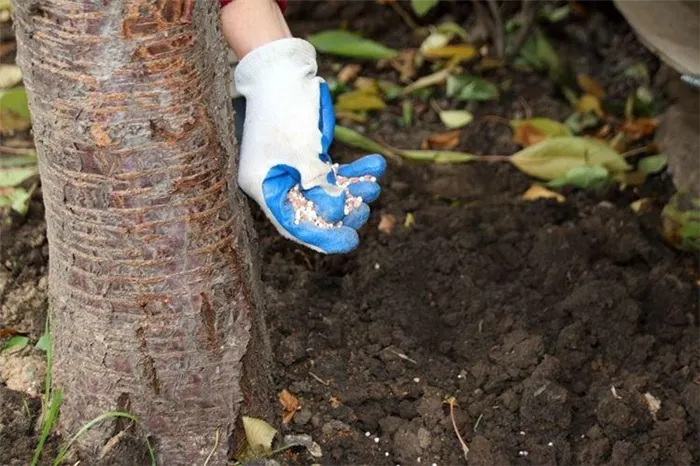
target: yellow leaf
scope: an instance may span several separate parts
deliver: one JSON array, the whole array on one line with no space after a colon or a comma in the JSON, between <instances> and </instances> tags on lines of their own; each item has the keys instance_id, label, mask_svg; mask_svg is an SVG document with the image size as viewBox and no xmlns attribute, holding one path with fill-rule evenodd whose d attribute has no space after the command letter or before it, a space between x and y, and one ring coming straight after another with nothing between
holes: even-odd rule
<instances>
[{"instance_id":1,"label":"yellow leaf","mask_svg":"<svg viewBox=\"0 0 700 466\"><path fill-rule=\"evenodd\" d=\"M22 73L20 69L17 65L7 64L0 64L0 89L7 89L12 87L19 83L22 79Z\"/></svg>"},{"instance_id":2,"label":"yellow leaf","mask_svg":"<svg viewBox=\"0 0 700 466\"><path fill-rule=\"evenodd\" d=\"M591 112L600 118L604 115L600 101L595 95L591 94L585 94L577 101L577 108L578 112L583 113Z\"/></svg>"},{"instance_id":3,"label":"yellow leaf","mask_svg":"<svg viewBox=\"0 0 700 466\"><path fill-rule=\"evenodd\" d=\"M441 70L429 75L421 78L412 83L404 88L402 94L407 95L417 90L436 85L441 84L446 81L450 74L448 70Z\"/></svg>"},{"instance_id":4,"label":"yellow leaf","mask_svg":"<svg viewBox=\"0 0 700 466\"><path fill-rule=\"evenodd\" d=\"M382 110L387 106L378 95L363 91L355 91L343 94L338 97L335 107L336 111L348 111L371 110Z\"/></svg>"},{"instance_id":5,"label":"yellow leaf","mask_svg":"<svg viewBox=\"0 0 700 466\"><path fill-rule=\"evenodd\" d=\"M527 200L534 200L544 198L553 198L560 202L565 202L565 197L560 194L550 190L540 185L532 185L526 192L522 194L521 198Z\"/></svg>"},{"instance_id":6,"label":"yellow leaf","mask_svg":"<svg viewBox=\"0 0 700 466\"><path fill-rule=\"evenodd\" d=\"M477 50L469 44L460 44L458 45L449 45L430 49L423 52L424 56L430 58L458 58L461 60L467 60L477 55Z\"/></svg>"},{"instance_id":7,"label":"yellow leaf","mask_svg":"<svg viewBox=\"0 0 700 466\"><path fill-rule=\"evenodd\" d=\"M599 99L603 99L605 96L605 91L599 83L589 76L584 74L579 74L576 78L579 86L583 91L596 97Z\"/></svg>"},{"instance_id":8,"label":"yellow leaf","mask_svg":"<svg viewBox=\"0 0 700 466\"><path fill-rule=\"evenodd\" d=\"M472 122L473 120L473 116L470 112L462 110L444 110L439 113L439 116L444 125L451 129L456 128L460 128Z\"/></svg>"},{"instance_id":9,"label":"yellow leaf","mask_svg":"<svg viewBox=\"0 0 700 466\"><path fill-rule=\"evenodd\" d=\"M564 178L569 170L575 167L587 167L598 166L603 167L612 173L618 173L625 172L631 169L623 157L606 144L590 138L562 136L545 140L523 149L510 157L510 161L520 170L534 177L547 180L553 180Z\"/></svg>"},{"instance_id":10,"label":"yellow leaf","mask_svg":"<svg viewBox=\"0 0 700 466\"><path fill-rule=\"evenodd\" d=\"M510 125L514 130L513 141L515 143L527 147L550 137L571 136L572 132L568 126L548 118L538 117L525 120L511 120Z\"/></svg>"},{"instance_id":11,"label":"yellow leaf","mask_svg":"<svg viewBox=\"0 0 700 466\"><path fill-rule=\"evenodd\" d=\"M243 416L242 419L247 442L253 450L257 451L261 450L266 453L269 453L272 449L272 442L277 432L278 431L263 420L246 416Z\"/></svg>"}]
</instances>

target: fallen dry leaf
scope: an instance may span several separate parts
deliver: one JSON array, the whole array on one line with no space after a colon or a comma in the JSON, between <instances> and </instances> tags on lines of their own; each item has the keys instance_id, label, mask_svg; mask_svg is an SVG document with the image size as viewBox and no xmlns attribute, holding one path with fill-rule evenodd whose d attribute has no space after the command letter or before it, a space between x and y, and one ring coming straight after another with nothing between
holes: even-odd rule
<instances>
[{"instance_id":1,"label":"fallen dry leaf","mask_svg":"<svg viewBox=\"0 0 700 466\"><path fill-rule=\"evenodd\" d=\"M390 235L394 228L397 220L395 216L391 214L381 214L380 221L378 226L378 230L383 233Z\"/></svg>"},{"instance_id":2,"label":"fallen dry leaf","mask_svg":"<svg viewBox=\"0 0 700 466\"><path fill-rule=\"evenodd\" d=\"M583 91L596 97L599 99L603 99L605 96L605 91L599 83L589 76L584 74L579 74L576 78L579 86Z\"/></svg>"},{"instance_id":3,"label":"fallen dry leaf","mask_svg":"<svg viewBox=\"0 0 700 466\"><path fill-rule=\"evenodd\" d=\"M528 123L525 123L518 126L514 132L512 140L516 144L526 147L537 143L550 137L539 130L539 129Z\"/></svg>"},{"instance_id":4,"label":"fallen dry leaf","mask_svg":"<svg viewBox=\"0 0 700 466\"><path fill-rule=\"evenodd\" d=\"M559 202L564 202L565 198L564 196L548 189L543 186L537 185L532 185L526 192L521 195L521 198L527 200L533 200L545 198L551 198L555 199Z\"/></svg>"},{"instance_id":5,"label":"fallen dry leaf","mask_svg":"<svg viewBox=\"0 0 700 466\"><path fill-rule=\"evenodd\" d=\"M459 44L457 45L448 45L441 47L429 49L423 52L423 56L430 58L438 58L442 59L449 58L456 58L460 61L471 59L478 54L477 50L470 45L464 44Z\"/></svg>"},{"instance_id":6,"label":"fallen dry leaf","mask_svg":"<svg viewBox=\"0 0 700 466\"><path fill-rule=\"evenodd\" d=\"M279 393L278 398L283 407L283 423L288 424L293 418L296 412L301 409L301 404L299 400L287 390L285 389Z\"/></svg>"},{"instance_id":7,"label":"fallen dry leaf","mask_svg":"<svg viewBox=\"0 0 700 466\"><path fill-rule=\"evenodd\" d=\"M661 400L655 397L651 393L647 392L644 394L644 398L648 406L649 411L653 419L656 420L657 418L657 413L661 407Z\"/></svg>"},{"instance_id":8,"label":"fallen dry leaf","mask_svg":"<svg viewBox=\"0 0 700 466\"><path fill-rule=\"evenodd\" d=\"M376 79L369 78L363 77L357 77L354 83L354 87L358 90L365 92L374 94L379 95L381 90L378 83Z\"/></svg>"},{"instance_id":9,"label":"fallen dry leaf","mask_svg":"<svg viewBox=\"0 0 700 466\"><path fill-rule=\"evenodd\" d=\"M329 401L332 407L334 408L338 408L342 403L339 397L335 396L331 396L329 399Z\"/></svg>"},{"instance_id":10,"label":"fallen dry leaf","mask_svg":"<svg viewBox=\"0 0 700 466\"><path fill-rule=\"evenodd\" d=\"M602 118L604 114L599 98L592 94L584 94L577 103L577 108L578 112L583 113L591 112L600 118Z\"/></svg>"},{"instance_id":11,"label":"fallen dry leaf","mask_svg":"<svg viewBox=\"0 0 700 466\"><path fill-rule=\"evenodd\" d=\"M657 123L655 119L645 117L641 117L637 119L623 123L622 128L625 132L627 138L630 142L638 140L651 135L656 131Z\"/></svg>"},{"instance_id":12,"label":"fallen dry leaf","mask_svg":"<svg viewBox=\"0 0 700 466\"><path fill-rule=\"evenodd\" d=\"M357 64L349 64L345 66L338 72L337 77L338 81L345 84L355 79L361 70L361 65Z\"/></svg>"},{"instance_id":13,"label":"fallen dry leaf","mask_svg":"<svg viewBox=\"0 0 700 466\"><path fill-rule=\"evenodd\" d=\"M422 141L421 148L425 150L450 150L454 148L459 144L460 134L461 134L460 130L448 131L450 132L439 133L429 136Z\"/></svg>"},{"instance_id":14,"label":"fallen dry leaf","mask_svg":"<svg viewBox=\"0 0 700 466\"><path fill-rule=\"evenodd\" d=\"M400 80L403 82L407 82L413 79L416 74L415 58L416 50L410 49L400 51L398 56L389 60L389 64L398 72L400 73Z\"/></svg>"}]
</instances>

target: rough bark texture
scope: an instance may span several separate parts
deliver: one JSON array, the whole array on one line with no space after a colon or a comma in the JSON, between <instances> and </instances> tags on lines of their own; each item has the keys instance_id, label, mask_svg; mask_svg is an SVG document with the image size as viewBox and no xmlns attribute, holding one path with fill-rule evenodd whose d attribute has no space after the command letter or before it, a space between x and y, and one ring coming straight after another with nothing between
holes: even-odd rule
<instances>
[{"instance_id":1,"label":"rough bark texture","mask_svg":"<svg viewBox=\"0 0 700 466\"><path fill-rule=\"evenodd\" d=\"M233 118L227 83L230 78L219 28L217 2L185 0L18 0L14 2L18 55L29 96L39 160L50 247L49 297L54 339L54 386L64 391L59 430L65 435L74 432L83 424L106 410L126 410L138 416L156 442L160 465L202 464L213 449L208 465L224 464L241 401L246 400L245 412L264 415L269 350L263 326L257 268L251 248L249 213L234 184L236 164ZM91 457L120 426L106 422L83 439L82 447ZM246 363L243 358L251 341L256 352ZM221 439L214 449L217 430Z\"/></svg>"}]
</instances>

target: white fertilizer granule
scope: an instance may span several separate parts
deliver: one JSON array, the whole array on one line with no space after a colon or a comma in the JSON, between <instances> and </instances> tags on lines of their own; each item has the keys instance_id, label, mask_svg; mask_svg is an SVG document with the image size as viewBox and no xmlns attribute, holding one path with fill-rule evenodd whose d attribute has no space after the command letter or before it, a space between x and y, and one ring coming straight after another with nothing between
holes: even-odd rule
<instances>
[{"instance_id":1,"label":"white fertilizer granule","mask_svg":"<svg viewBox=\"0 0 700 466\"><path fill-rule=\"evenodd\" d=\"M331 223L322 218L316 211L314 203L303 196L298 185L290 190L287 197L294 210L295 214L294 224L298 225L302 222L309 222L320 228L329 228L342 226L342 222ZM361 177L345 177L336 175L338 185L346 190L346 200L344 210L345 215L360 207L363 201L362 197L357 197L350 194L348 187L350 184L358 182L376 182L376 178L370 175L366 175ZM332 168L336 172L338 167L336 163Z\"/></svg>"}]
</instances>

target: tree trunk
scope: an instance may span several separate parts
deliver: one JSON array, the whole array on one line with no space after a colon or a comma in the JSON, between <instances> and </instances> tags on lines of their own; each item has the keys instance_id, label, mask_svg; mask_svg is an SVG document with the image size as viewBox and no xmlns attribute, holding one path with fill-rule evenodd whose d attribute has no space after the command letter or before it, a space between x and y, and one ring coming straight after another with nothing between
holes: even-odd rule
<instances>
[{"instance_id":1,"label":"tree trunk","mask_svg":"<svg viewBox=\"0 0 700 466\"><path fill-rule=\"evenodd\" d=\"M30 102L44 198L50 252L49 297L54 347L53 384L64 392L59 425L63 436L72 434L93 418L109 410L127 411L137 416L154 440L160 465L202 465L210 453L209 465L224 464L242 403L247 414L262 416L269 407L268 376L270 353L264 330L258 271L251 244L249 212L235 184L236 148L228 82L230 78L215 0L14 0L18 56ZM103 445L124 426L115 421L101 423L81 440L81 448L91 461Z\"/></svg>"}]
</instances>

